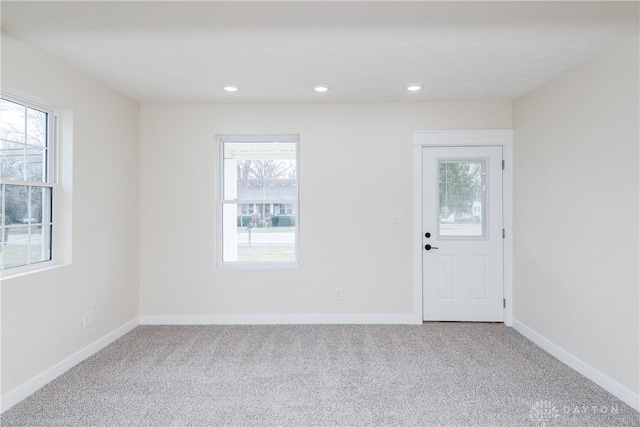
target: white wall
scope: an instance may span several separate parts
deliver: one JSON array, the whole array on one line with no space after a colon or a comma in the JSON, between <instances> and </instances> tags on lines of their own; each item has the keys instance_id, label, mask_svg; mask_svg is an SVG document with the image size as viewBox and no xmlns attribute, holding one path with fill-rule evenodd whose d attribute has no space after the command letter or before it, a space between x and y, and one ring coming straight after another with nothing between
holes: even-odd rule
<instances>
[{"instance_id":1,"label":"white wall","mask_svg":"<svg viewBox=\"0 0 640 427\"><path fill-rule=\"evenodd\" d=\"M280 315L299 315L295 321L309 321L309 315L351 315L340 319L353 319L353 315L370 315L382 321L385 315L409 315L413 313L412 260L412 131L419 129L474 129L511 128L511 102L475 104L376 104L286 105L142 105L141 110L141 248L140 256L141 312L144 321L154 321L149 316L177 316ZM232 270L215 268L215 238L217 167L216 134L283 134L300 133L300 268L289 270ZM395 211L406 212L406 224L392 224ZM335 287L342 287L343 300L335 301Z\"/></svg>"},{"instance_id":2,"label":"white wall","mask_svg":"<svg viewBox=\"0 0 640 427\"><path fill-rule=\"evenodd\" d=\"M637 36L582 64L517 101L514 107L515 142L514 147L514 318L549 341L637 395L639 391L639 137L639 44Z\"/></svg>"},{"instance_id":3,"label":"white wall","mask_svg":"<svg viewBox=\"0 0 640 427\"><path fill-rule=\"evenodd\" d=\"M73 158L73 170L62 170L68 181L72 175L72 209L55 221L68 222L72 214L72 263L50 270L2 280L1 286L2 300L2 377L1 388L3 397L70 356L137 317L139 308L138 277L138 258L139 210L138 206L139 120L139 106L135 103L54 59L2 33L2 90L57 109L70 110L73 116L72 153L66 152L65 159ZM83 330L82 314L91 309L95 310L95 325Z\"/></svg>"},{"instance_id":4,"label":"white wall","mask_svg":"<svg viewBox=\"0 0 640 427\"><path fill-rule=\"evenodd\" d=\"M435 104L233 105L145 105L139 110L137 104L4 33L2 37L2 90L73 113L73 259L71 265L2 281L2 392L3 396L141 314L148 320L199 315L220 320L227 316L296 315L299 322L311 315L383 317L412 314L412 131L420 129L491 129L512 127L511 103ZM519 100L515 105L515 275L514 316L519 322L638 394L638 255L638 37L587 62ZM216 134L277 134L300 133L301 239L301 268L288 270L228 270L215 268L215 233L217 170ZM82 330L82 313L95 309L96 325ZM392 224L395 211L406 213L406 224ZM344 290L341 302L333 299L336 286Z\"/></svg>"}]
</instances>

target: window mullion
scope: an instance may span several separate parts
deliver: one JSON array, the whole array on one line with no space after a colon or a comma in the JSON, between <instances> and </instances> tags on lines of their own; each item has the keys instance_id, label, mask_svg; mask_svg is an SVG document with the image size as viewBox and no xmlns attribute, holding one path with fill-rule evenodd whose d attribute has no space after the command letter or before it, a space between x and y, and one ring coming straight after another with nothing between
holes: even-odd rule
<instances>
[{"instance_id":1,"label":"window mullion","mask_svg":"<svg viewBox=\"0 0 640 427\"><path fill-rule=\"evenodd\" d=\"M17 186L30 186L37 187L54 188L56 184L52 183L41 182L27 181L19 181L4 179L0 179L0 184L10 185Z\"/></svg>"},{"instance_id":2,"label":"window mullion","mask_svg":"<svg viewBox=\"0 0 640 427\"><path fill-rule=\"evenodd\" d=\"M27 181L27 154L28 128L28 109L25 105L24 110L25 115L24 128L24 139L23 156L22 179L23 181Z\"/></svg>"},{"instance_id":3,"label":"window mullion","mask_svg":"<svg viewBox=\"0 0 640 427\"><path fill-rule=\"evenodd\" d=\"M55 183L57 180L57 169L56 155L57 131L57 116L52 113L48 113L46 123L47 124L46 131L47 136L45 148L46 160L45 158L46 172L46 180L50 183Z\"/></svg>"},{"instance_id":4,"label":"window mullion","mask_svg":"<svg viewBox=\"0 0 640 427\"><path fill-rule=\"evenodd\" d=\"M6 233L5 226L6 221L5 208L5 185L0 183L0 222L1 220L0 228L1 232L0 233L0 245L2 245L2 251L0 254L0 271L4 270L5 248L6 248L5 241L5 231Z\"/></svg>"},{"instance_id":5,"label":"window mullion","mask_svg":"<svg viewBox=\"0 0 640 427\"><path fill-rule=\"evenodd\" d=\"M235 204L296 204L299 202L294 199L236 199L231 199L227 200L221 200L221 203L226 204L230 203Z\"/></svg>"},{"instance_id":6,"label":"window mullion","mask_svg":"<svg viewBox=\"0 0 640 427\"><path fill-rule=\"evenodd\" d=\"M31 226L32 212L31 200L32 194L32 186L29 186L27 193L27 252L27 264L32 264L31 257L31 250L32 224Z\"/></svg>"}]
</instances>

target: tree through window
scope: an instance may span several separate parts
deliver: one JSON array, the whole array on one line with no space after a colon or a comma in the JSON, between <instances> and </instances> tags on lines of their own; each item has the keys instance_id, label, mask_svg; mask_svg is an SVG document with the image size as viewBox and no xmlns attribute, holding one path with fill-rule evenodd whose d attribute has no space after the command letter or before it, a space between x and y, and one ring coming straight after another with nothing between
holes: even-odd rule
<instances>
[{"instance_id":1,"label":"tree through window","mask_svg":"<svg viewBox=\"0 0 640 427\"><path fill-rule=\"evenodd\" d=\"M254 137L224 136L219 138L220 147L221 191L219 221L220 238L219 243L222 264L298 264L298 187L297 136L276 136Z\"/></svg>"},{"instance_id":2,"label":"tree through window","mask_svg":"<svg viewBox=\"0 0 640 427\"><path fill-rule=\"evenodd\" d=\"M6 99L0 99L0 270L52 260L52 226L53 171L50 138L51 122L51 113Z\"/></svg>"}]
</instances>

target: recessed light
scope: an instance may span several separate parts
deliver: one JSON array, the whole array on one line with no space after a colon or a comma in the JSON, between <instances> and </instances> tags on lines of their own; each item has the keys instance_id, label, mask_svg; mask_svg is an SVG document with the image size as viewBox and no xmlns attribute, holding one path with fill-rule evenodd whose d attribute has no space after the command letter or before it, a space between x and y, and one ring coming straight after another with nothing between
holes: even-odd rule
<instances>
[{"instance_id":1,"label":"recessed light","mask_svg":"<svg viewBox=\"0 0 640 427\"><path fill-rule=\"evenodd\" d=\"M409 84L411 85L407 85L406 89L409 91L413 92L421 90L422 86L419 84Z\"/></svg>"},{"instance_id":2,"label":"recessed light","mask_svg":"<svg viewBox=\"0 0 640 427\"><path fill-rule=\"evenodd\" d=\"M329 90L329 86L325 84L317 84L313 86L313 89L317 92L325 92Z\"/></svg>"},{"instance_id":3,"label":"recessed light","mask_svg":"<svg viewBox=\"0 0 640 427\"><path fill-rule=\"evenodd\" d=\"M234 92L238 91L238 87L233 85L224 85L223 88L225 91L230 92Z\"/></svg>"}]
</instances>

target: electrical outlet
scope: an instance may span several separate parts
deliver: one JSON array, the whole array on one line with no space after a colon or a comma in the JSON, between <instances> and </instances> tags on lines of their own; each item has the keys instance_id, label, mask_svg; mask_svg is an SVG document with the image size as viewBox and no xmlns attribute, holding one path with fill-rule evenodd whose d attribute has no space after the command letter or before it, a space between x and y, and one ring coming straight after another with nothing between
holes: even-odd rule
<instances>
[{"instance_id":1,"label":"electrical outlet","mask_svg":"<svg viewBox=\"0 0 640 427\"><path fill-rule=\"evenodd\" d=\"M87 328L93 325L94 323L94 311L92 310L85 313L84 312L83 319L83 328Z\"/></svg>"},{"instance_id":2,"label":"electrical outlet","mask_svg":"<svg viewBox=\"0 0 640 427\"><path fill-rule=\"evenodd\" d=\"M342 289L340 288L336 288L335 293L335 299L337 300L341 300L342 298Z\"/></svg>"}]
</instances>

